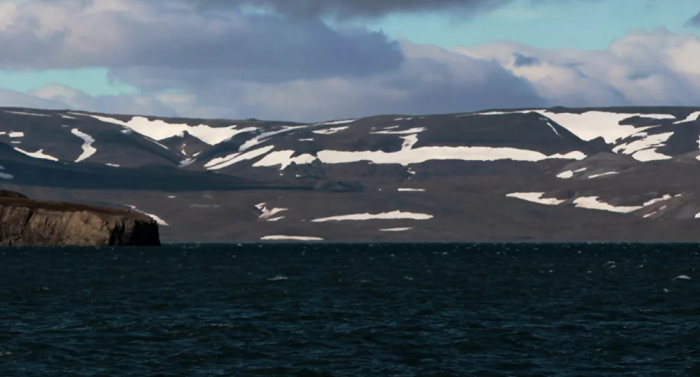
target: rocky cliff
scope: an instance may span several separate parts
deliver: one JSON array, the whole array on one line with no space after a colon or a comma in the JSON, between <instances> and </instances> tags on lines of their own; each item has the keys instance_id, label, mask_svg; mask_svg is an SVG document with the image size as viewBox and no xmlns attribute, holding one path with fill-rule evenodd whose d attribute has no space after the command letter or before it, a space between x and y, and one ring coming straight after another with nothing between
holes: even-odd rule
<instances>
[{"instance_id":1,"label":"rocky cliff","mask_svg":"<svg viewBox=\"0 0 700 377\"><path fill-rule=\"evenodd\" d=\"M7 191L0 191L0 246L127 246L134 245L153 246L160 245L158 227L155 221L147 216L118 209L69 203L32 200L21 194Z\"/></svg>"}]
</instances>

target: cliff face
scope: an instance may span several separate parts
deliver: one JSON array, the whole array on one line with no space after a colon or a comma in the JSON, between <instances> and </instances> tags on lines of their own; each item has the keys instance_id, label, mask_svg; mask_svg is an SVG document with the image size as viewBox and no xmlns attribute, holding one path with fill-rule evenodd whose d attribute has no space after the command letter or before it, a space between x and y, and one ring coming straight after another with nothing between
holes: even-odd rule
<instances>
[{"instance_id":1,"label":"cliff face","mask_svg":"<svg viewBox=\"0 0 700 377\"><path fill-rule=\"evenodd\" d=\"M0 218L0 246L123 246L136 245L151 246L160 245L157 222L146 216L122 210L96 206L81 205L68 203L36 201L15 195L11 196L0 194Z\"/></svg>"}]
</instances>

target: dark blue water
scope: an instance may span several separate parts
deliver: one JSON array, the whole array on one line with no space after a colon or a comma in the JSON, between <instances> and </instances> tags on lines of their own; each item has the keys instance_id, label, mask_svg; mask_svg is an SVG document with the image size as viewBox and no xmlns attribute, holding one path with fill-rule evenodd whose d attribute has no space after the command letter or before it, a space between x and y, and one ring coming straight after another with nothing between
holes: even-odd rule
<instances>
[{"instance_id":1,"label":"dark blue water","mask_svg":"<svg viewBox=\"0 0 700 377\"><path fill-rule=\"evenodd\" d=\"M6 249L0 253L0 376L613 376L700 376L700 245L519 245L267 246L165 247L158 249Z\"/></svg>"}]
</instances>

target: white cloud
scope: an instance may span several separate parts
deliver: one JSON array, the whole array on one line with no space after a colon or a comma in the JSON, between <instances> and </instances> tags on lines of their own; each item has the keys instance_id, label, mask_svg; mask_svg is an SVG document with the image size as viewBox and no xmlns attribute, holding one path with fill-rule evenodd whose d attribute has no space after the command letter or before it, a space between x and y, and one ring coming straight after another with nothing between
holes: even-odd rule
<instances>
[{"instance_id":1,"label":"white cloud","mask_svg":"<svg viewBox=\"0 0 700 377\"><path fill-rule=\"evenodd\" d=\"M0 59L0 69L54 69L99 66L108 67L110 77L138 87L140 93L103 96L94 96L54 83L25 94L0 89L0 106L79 109L98 112L212 118L254 118L305 121L352 118L384 113L421 114L459 112L492 108L567 106L658 105L696 105L700 92L700 38L691 34L674 34L664 30L632 34L614 42L608 49L597 51L535 48L521 44L502 42L448 51L435 46L389 41L384 35L361 30L333 29L315 18L286 18L263 14L245 14L233 8L195 7L188 1L96 0L39 0L11 2L0 0Z\"/></svg>"},{"instance_id":2,"label":"white cloud","mask_svg":"<svg viewBox=\"0 0 700 377\"><path fill-rule=\"evenodd\" d=\"M458 53L475 58L495 60L515 75L531 82L539 94L546 98L552 105L579 106L646 105L696 105L700 92L700 65L696 64L700 56L700 38L692 34L674 34L664 29L631 34L615 42L606 50L596 51L561 49L541 49L514 43L493 43L472 48L461 47L454 50Z\"/></svg>"}]
</instances>

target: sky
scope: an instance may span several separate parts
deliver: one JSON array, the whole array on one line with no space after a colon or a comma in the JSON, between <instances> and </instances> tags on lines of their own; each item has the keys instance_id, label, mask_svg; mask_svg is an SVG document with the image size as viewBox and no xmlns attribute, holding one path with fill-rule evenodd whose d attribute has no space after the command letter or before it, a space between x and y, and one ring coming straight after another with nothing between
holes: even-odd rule
<instances>
[{"instance_id":1,"label":"sky","mask_svg":"<svg viewBox=\"0 0 700 377\"><path fill-rule=\"evenodd\" d=\"M488 109L563 106L577 107L645 105L700 106L700 4L695 0L0 0L0 106L71 109L110 113L209 118L253 118L295 121L316 121L384 114L419 114L459 112Z\"/></svg>"}]
</instances>

